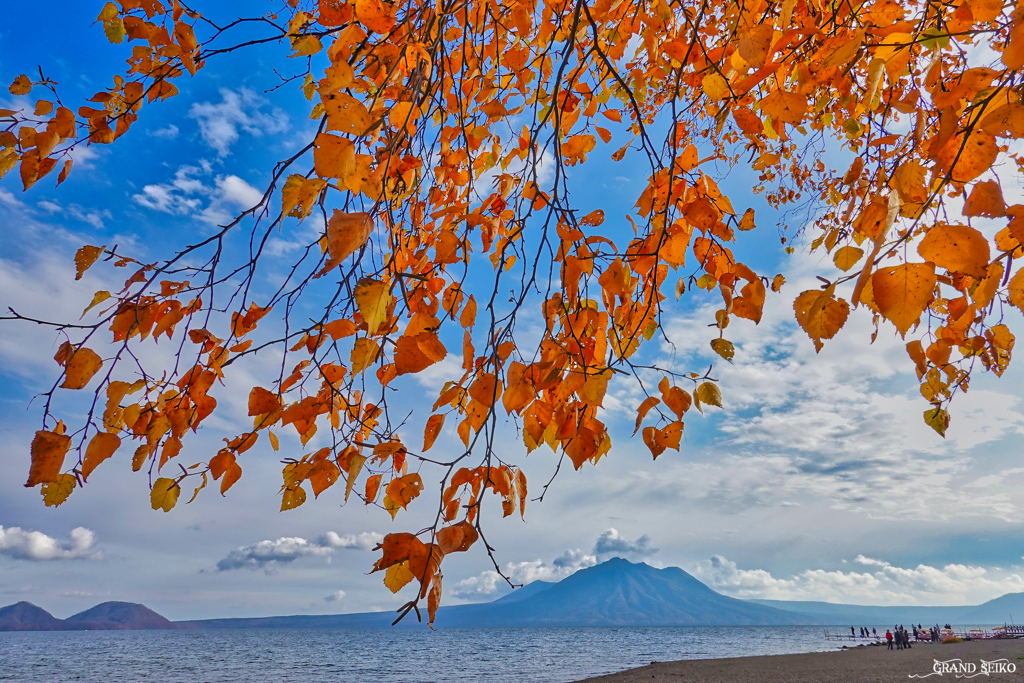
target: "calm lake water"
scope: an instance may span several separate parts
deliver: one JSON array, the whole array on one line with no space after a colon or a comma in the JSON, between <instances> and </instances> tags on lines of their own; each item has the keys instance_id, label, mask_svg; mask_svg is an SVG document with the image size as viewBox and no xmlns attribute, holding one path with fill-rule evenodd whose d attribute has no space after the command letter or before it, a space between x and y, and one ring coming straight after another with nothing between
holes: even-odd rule
<instances>
[{"instance_id":1,"label":"calm lake water","mask_svg":"<svg viewBox=\"0 0 1024 683\"><path fill-rule=\"evenodd\" d=\"M245 683L264 681L287 683L466 683L484 681L507 683L562 683L660 661L835 650L838 645L824 640L822 626L732 627L446 629L437 631L349 630L126 631L0 633L0 681L60 683L64 682Z\"/></svg>"}]
</instances>

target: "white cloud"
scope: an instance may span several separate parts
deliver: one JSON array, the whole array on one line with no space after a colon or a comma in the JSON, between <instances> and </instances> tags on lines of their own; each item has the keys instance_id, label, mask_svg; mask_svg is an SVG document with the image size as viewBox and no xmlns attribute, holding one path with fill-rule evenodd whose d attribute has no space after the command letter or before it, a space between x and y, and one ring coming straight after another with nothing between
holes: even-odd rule
<instances>
[{"instance_id":1,"label":"white cloud","mask_svg":"<svg viewBox=\"0 0 1024 683\"><path fill-rule=\"evenodd\" d=\"M199 166L183 165L176 170L174 178L167 183L145 185L141 193L133 195L133 199L137 204L153 210L174 215L193 215L211 225L219 225L230 221L239 211L253 208L263 201L263 193L236 175L222 175L211 178L211 183L202 177L212 175L212 165L203 159Z\"/></svg>"},{"instance_id":2,"label":"white cloud","mask_svg":"<svg viewBox=\"0 0 1024 683\"><path fill-rule=\"evenodd\" d=\"M330 557L336 548L370 550L383 539L382 535L370 531L354 535L341 536L334 532L328 532L314 540L297 537L284 537L273 540L266 540L231 551L226 557L217 563L217 571L226 571L245 568L252 569L272 569L284 564L288 564L302 557Z\"/></svg>"},{"instance_id":3,"label":"white cloud","mask_svg":"<svg viewBox=\"0 0 1024 683\"><path fill-rule=\"evenodd\" d=\"M734 597L791 600L811 600L859 604L971 604L988 600L1007 593L1024 591L1024 578L1018 573L960 564L950 564L940 567L920 564L912 568L897 567L887 562L858 555L854 562L873 568L860 572L829 571L818 569L808 569L788 579L781 579L762 569L740 569L735 562L718 555L698 564L692 571L695 577L714 589Z\"/></svg>"},{"instance_id":4,"label":"white cloud","mask_svg":"<svg viewBox=\"0 0 1024 683\"><path fill-rule=\"evenodd\" d=\"M95 534L87 528L77 527L70 532L68 540L62 542L41 532L25 530L19 527L0 527L0 554L16 559L35 561L82 559L99 560L103 559L102 551L95 549Z\"/></svg>"},{"instance_id":5,"label":"white cloud","mask_svg":"<svg viewBox=\"0 0 1024 683\"><path fill-rule=\"evenodd\" d=\"M600 562L613 557L640 560L645 559L658 552L658 548L651 547L649 536L645 534L634 541L630 541L625 538L614 528L609 528L600 535L595 545L594 552Z\"/></svg>"},{"instance_id":6,"label":"white cloud","mask_svg":"<svg viewBox=\"0 0 1024 683\"><path fill-rule=\"evenodd\" d=\"M365 532L357 534L341 536L335 532L331 531L319 537L315 542L322 547L334 548L355 549L370 551L384 539L381 534L373 532Z\"/></svg>"},{"instance_id":7,"label":"white cloud","mask_svg":"<svg viewBox=\"0 0 1024 683\"><path fill-rule=\"evenodd\" d=\"M66 215L89 224L98 229L104 229L104 219L108 220L112 219L112 214L109 209L95 210L89 210L77 204L71 204L66 208L55 202L48 200L42 200L37 202L36 206L52 215L58 214Z\"/></svg>"},{"instance_id":8,"label":"white cloud","mask_svg":"<svg viewBox=\"0 0 1024 683\"><path fill-rule=\"evenodd\" d=\"M477 576L470 577L455 584L450 592L452 596L457 598L471 600L496 594L505 581L498 572L489 569Z\"/></svg>"},{"instance_id":9,"label":"white cloud","mask_svg":"<svg viewBox=\"0 0 1024 683\"><path fill-rule=\"evenodd\" d=\"M168 139L175 139L180 132L177 126L172 124L164 128L157 129L151 132L150 135L161 138Z\"/></svg>"},{"instance_id":10,"label":"white cloud","mask_svg":"<svg viewBox=\"0 0 1024 683\"><path fill-rule=\"evenodd\" d=\"M96 151L93 147L81 144L78 144L68 152L74 162L73 165L75 170L95 168L92 162L100 157L100 153Z\"/></svg>"},{"instance_id":11,"label":"white cloud","mask_svg":"<svg viewBox=\"0 0 1024 683\"><path fill-rule=\"evenodd\" d=\"M239 138L239 129L256 137L286 131L289 126L288 117L282 110L275 108L268 114L259 110L264 100L251 90L244 88L234 91L223 87L220 91L222 101L217 104L206 102L193 104L188 116L197 120L203 140L222 157L230 155L230 148Z\"/></svg>"},{"instance_id":12,"label":"white cloud","mask_svg":"<svg viewBox=\"0 0 1024 683\"><path fill-rule=\"evenodd\" d=\"M639 560L646 558L659 550L650 546L650 539L646 534L633 541L626 539L615 528L609 528L598 537L593 551L588 552L578 549L568 549L549 563L539 559L505 564L504 573L514 585L525 585L538 580L553 582L559 581L582 569L593 566L613 556ZM462 599L478 599L498 593L507 583L497 571L489 570L456 583L451 590L452 596Z\"/></svg>"},{"instance_id":13,"label":"white cloud","mask_svg":"<svg viewBox=\"0 0 1024 683\"><path fill-rule=\"evenodd\" d=\"M708 415L715 420L714 460L700 465L707 484L662 480L655 485L665 490L687 488L722 510L740 511L751 507L802 504L814 499L836 509L867 512L873 516L907 516L922 508L933 509L937 518L984 516L1016 522L1022 510L1008 481L993 487L984 479L973 492L962 489L975 463L971 449L1024 431L1020 399L992 383L972 382L970 393L952 402L952 424L943 441L920 418L928 404L921 398L903 340L884 326L875 344L869 343L873 327L869 310L853 311L844 329L817 354L793 318L791 303L796 293L820 285L809 275L817 265L810 256L796 257L782 295L769 294L761 325L734 319L725 334L737 346L734 363L725 363L710 349L708 325L719 305L711 304L667 319L667 338L656 365L682 372L714 365L713 376L720 380L725 409L708 408ZM610 414L632 421L642 398L633 384L615 382L604 404Z\"/></svg>"},{"instance_id":14,"label":"white cloud","mask_svg":"<svg viewBox=\"0 0 1024 683\"><path fill-rule=\"evenodd\" d=\"M23 206L23 204L20 200L16 198L14 194L0 187L0 205L12 208L18 208Z\"/></svg>"},{"instance_id":15,"label":"white cloud","mask_svg":"<svg viewBox=\"0 0 1024 683\"><path fill-rule=\"evenodd\" d=\"M334 593L324 598L324 602L337 602L342 600L346 595L345 591L339 590Z\"/></svg>"}]
</instances>

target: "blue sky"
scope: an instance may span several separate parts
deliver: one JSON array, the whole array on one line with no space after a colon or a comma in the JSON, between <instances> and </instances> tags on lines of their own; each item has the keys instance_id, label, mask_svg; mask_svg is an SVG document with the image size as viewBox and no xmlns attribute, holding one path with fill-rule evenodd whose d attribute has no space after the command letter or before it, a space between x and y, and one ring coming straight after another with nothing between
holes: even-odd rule
<instances>
[{"instance_id":1,"label":"blue sky","mask_svg":"<svg viewBox=\"0 0 1024 683\"><path fill-rule=\"evenodd\" d=\"M641 440L628 440L640 394L626 382L613 383L605 409L616 447L600 466L562 472L543 504L529 503L526 519L493 520L489 539L516 580L555 579L614 555L685 568L718 590L741 597L820 599L872 604L977 602L1024 589L1024 534L1019 493L1024 477L1020 456L1022 376L1018 363L999 381L983 377L952 408L953 424L944 442L922 423L923 402L902 344L889 328L869 345L870 315L860 310L820 355L792 321L791 299L831 267L826 256L784 253L771 210L750 192L752 175L736 170L721 184L739 211L753 205L760 225L735 252L762 274L785 273L783 295L770 295L761 325L735 320L727 336L738 345L734 364L724 364L707 346L718 295L690 292L666 307L667 343L650 350L649 358L700 372L714 361L726 409L688 414L682 452L668 451L654 463ZM279 514L280 458L263 443L244 455L245 476L225 499L211 492L169 514L150 511L146 481L121 456L106 464L59 509L43 508L37 491L21 487L28 467L28 446L41 414L31 398L48 387L57 369L51 358L60 342L51 330L21 323L2 323L0 338L0 604L27 599L64 616L107 599L142 601L171 618L344 612L394 608L408 598L391 595L369 571L374 540L384 533L416 527L415 510L393 522L385 513L329 497ZM180 84L182 95L145 108L138 124L115 145L77 151L74 172L58 191L49 177L25 194L14 175L0 181L0 305L46 319L76 319L98 289L118 289L126 274L99 266L75 283L72 256L81 244L118 244L127 252L150 258L191 241L262 194L273 164L312 138L309 105L292 83L268 94L287 48L273 45L225 59ZM92 21L100 5L62 3L60 40L42 40L29 32L0 29L0 83L41 66L70 102L80 102L101 88L123 61L124 46L110 46ZM634 154L618 164L606 159L613 143L570 172L580 208L605 208L610 223L622 224L640 189L645 167ZM490 599L503 590L484 553L446 559L446 601ZM204 459L245 420L246 386L235 396L220 392L226 405L187 447ZM434 396L445 379L460 375L458 358L451 356L418 380L400 381L398 402L411 408ZM533 490L553 472L554 456L543 447L524 462ZM284 264L310 228L288 224L272 244ZM27 25L31 8L19 5L9 9L7 27ZM499 446L520 462L522 446L510 428ZM29 105L2 92L0 109ZM265 369L254 361L241 375L257 379ZM306 453L290 434L283 449ZM270 271L259 285L269 291L278 275ZM434 448L455 444L449 428Z\"/></svg>"}]
</instances>

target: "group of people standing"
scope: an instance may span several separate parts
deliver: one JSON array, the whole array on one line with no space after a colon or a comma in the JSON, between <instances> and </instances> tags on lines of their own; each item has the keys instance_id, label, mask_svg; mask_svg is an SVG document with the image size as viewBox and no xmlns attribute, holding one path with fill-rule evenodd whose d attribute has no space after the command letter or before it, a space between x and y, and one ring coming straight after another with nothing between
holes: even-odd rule
<instances>
[{"instance_id":1,"label":"group of people standing","mask_svg":"<svg viewBox=\"0 0 1024 683\"><path fill-rule=\"evenodd\" d=\"M888 649L892 650L895 643L896 650L910 649L910 633L901 625L897 625L891 630L886 630L886 638ZM912 625L913 632L915 640L917 640L919 631L917 626Z\"/></svg>"},{"instance_id":2,"label":"group of people standing","mask_svg":"<svg viewBox=\"0 0 1024 683\"><path fill-rule=\"evenodd\" d=\"M924 629L921 624L916 625L912 624L910 632L901 625L895 625L891 630L887 629L884 637L889 650L911 649L911 635L916 643L926 640L933 642L939 642L943 636L938 624L928 629ZM859 627L859 637L868 638L879 638L876 628ZM850 626L851 636L857 638L858 632L855 627ZM951 628L948 623L945 627L948 631Z\"/></svg>"}]
</instances>

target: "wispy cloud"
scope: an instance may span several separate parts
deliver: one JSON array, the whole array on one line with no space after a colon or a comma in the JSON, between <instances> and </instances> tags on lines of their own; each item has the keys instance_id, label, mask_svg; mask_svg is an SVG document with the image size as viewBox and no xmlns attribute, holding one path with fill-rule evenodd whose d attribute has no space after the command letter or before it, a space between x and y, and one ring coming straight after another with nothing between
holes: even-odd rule
<instances>
[{"instance_id":1,"label":"wispy cloud","mask_svg":"<svg viewBox=\"0 0 1024 683\"><path fill-rule=\"evenodd\" d=\"M221 572L239 569L264 569L271 570L281 565L289 564L302 557L330 557L336 549L347 549L370 550L384 538L381 534L370 532L343 536L331 531L313 540L297 537L284 537L273 540L266 540L231 551L226 557L217 563L217 570Z\"/></svg>"},{"instance_id":2,"label":"wispy cloud","mask_svg":"<svg viewBox=\"0 0 1024 683\"><path fill-rule=\"evenodd\" d=\"M155 211L175 215L193 215L210 225L218 225L228 222L238 211L249 209L260 204L263 198L263 193L236 175L223 175L213 176L211 163L203 159L198 165L183 165L176 170L174 178L165 183L145 185L140 193L133 195L133 199L137 204Z\"/></svg>"},{"instance_id":3,"label":"wispy cloud","mask_svg":"<svg viewBox=\"0 0 1024 683\"><path fill-rule=\"evenodd\" d=\"M289 126L288 116L280 109L274 108L268 114L260 109L266 102L254 92L246 88L235 90L223 88L219 91L222 99L220 103L205 102L193 104L188 116L197 120L203 140L222 157L230 155L230 148L239 138L240 130L256 137L286 131Z\"/></svg>"},{"instance_id":4,"label":"wispy cloud","mask_svg":"<svg viewBox=\"0 0 1024 683\"><path fill-rule=\"evenodd\" d=\"M813 600L862 604L951 604L981 602L1007 593L1024 591L1024 577L1017 571L1009 571L962 564L947 564L941 567L922 564L912 567L895 566L886 561L858 555L853 561L866 568L861 571L830 571L819 569L808 569L789 578L777 578L764 569L740 569L737 563L719 555L698 564L690 571L699 579L714 589L734 597L791 600Z\"/></svg>"}]
</instances>

